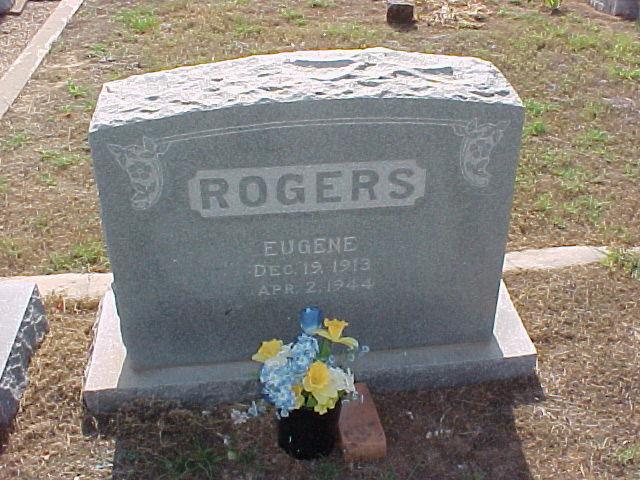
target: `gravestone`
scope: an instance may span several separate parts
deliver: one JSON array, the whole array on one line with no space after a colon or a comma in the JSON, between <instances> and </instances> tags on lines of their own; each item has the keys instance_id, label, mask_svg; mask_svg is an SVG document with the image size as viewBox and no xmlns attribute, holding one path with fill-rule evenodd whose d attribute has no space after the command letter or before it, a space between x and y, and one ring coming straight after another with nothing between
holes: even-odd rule
<instances>
[{"instance_id":1,"label":"gravestone","mask_svg":"<svg viewBox=\"0 0 640 480\"><path fill-rule=\"evenodd\" d=\"M414 17L414 5L413 1L401 0L387 0L387 8L386 19L388 24L412 24L415 22Z\"/></svg>"},{"instance_id":2,"label":"gravestone","mask_svg":"<svg viewBox=\"0 0 640 480\"><path fill-rule=\"evenodd\" d=\"M8 427L18 410L20 399L28 384L27 370L32 356L48 330L48 326L42 301L36 285L30 282L2 282L0 286L0 427Z\"/></svg>"},{"instance_id":3,"label":"gravestone","mask_svg":"<svg viewBox=\"0 0 640 480\"><path fill-rule=\"evenodd\" d=\"M453 384L532 372L536 353L500 281L524 112L516 92L492 64L475 58L436 56L377 48L354 51L297 52L253 57L137 76L104 85L90 128L90 140L114 285L103 301L84 394L89 408L104 409L129 395L151 394L193 400L229 400L255 392L251 374L257 367L246 361L264 338L290 338L297 329L297 313L304 305L320 305L327 314L349 320L351 332L373 350L361 363L358 377L372 385L399 388Z\"/></svg>"},{"instance_id":4,"label":"gravestone","mask_svg":"<svg viewBox=\"0 0 640 480\"><path fill-rule=\"evenodd\" d=\"M589 3L597 10L612 15L624 18L630 20L638 19L640 15L640 0L589 0Z\"/></svg>"},{"instance_id":5,"label":"gravestone","mask_svg":"<svg viewBox=\"0 0 640 480\"><path fill-rule=\"evenodd\" d=\"M13 6L14 2L14 0L0 0L0 15L6 14L6 13L10 11Z\"/></svg>"}]
</instances>

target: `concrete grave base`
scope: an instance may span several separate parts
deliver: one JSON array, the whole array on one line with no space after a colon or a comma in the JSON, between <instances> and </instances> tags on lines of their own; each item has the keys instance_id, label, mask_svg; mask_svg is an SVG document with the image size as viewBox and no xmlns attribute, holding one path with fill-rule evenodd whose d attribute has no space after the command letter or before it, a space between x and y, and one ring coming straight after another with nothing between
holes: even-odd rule
<instances>
[{"instance_id":1,"label":"concrete grave base","mask_svg":"<svg viewBox=\"0 0 640 480\"><path fill-rule=\"evenodd\" d=\"M6 427L10 424L17 412L21 396L28 384L27 372L31 356L43 339L48 328L44 307L36 284L32 282L23 282L19 283L0 283L0 427Z\"/></svg>"},{"instance_id":2,"label":"concrete grave base","mask_svg":"<svg viewBox=\"0 0 640 480\"><path fill-rule=\"evenodd\" d=\"M85 375L83 398L88 409L94 413L106 413L114 411L127 402L141 398L176 400L193 405L198 405L255 398L259 390L257 379L258 365L252 362L239 362L133 371L128 363L120 332L120 326L113 294L110 290L102 300L95 327L93 347ZM425 389L477 383L492 380L535 374L537 360L536 351L512 303L506 287L501 283L493 338L490 342L435 346L402 350L370 352L355 363L356 379L366 383L374 390L392 390Z\"/></svg>"}]
</instances>

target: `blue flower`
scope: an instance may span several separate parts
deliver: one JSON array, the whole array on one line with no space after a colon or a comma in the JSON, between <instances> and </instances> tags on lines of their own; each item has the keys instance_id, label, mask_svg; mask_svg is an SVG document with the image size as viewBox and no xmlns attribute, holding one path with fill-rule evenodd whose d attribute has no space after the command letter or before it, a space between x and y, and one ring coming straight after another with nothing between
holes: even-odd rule
<instances>
[{"instance_id":1,"label":"blue flower","mask_svg":"<svg viewBox=\"0 0 640 480\"><path fill-rule=\"evenodd\" d=\"M317 307L306 307L300 311L300 315L299 319L300 325L302 329L306 334L313 335L316 330L320 329L322 325L323 315L321 310Z\"/></svg>"},{"instance_id":2,"label":"blue flower","mask_svg":"<svg viewBox=\"0 0 640 480\"><path fill-rule=\"evenodd\" d=\"M291 368L292 372L303 377L305 375L308 369L315 359L319 349L317 340L311 336L303 333L298 338L291 349Z\"/></svg>"}]
</instances>

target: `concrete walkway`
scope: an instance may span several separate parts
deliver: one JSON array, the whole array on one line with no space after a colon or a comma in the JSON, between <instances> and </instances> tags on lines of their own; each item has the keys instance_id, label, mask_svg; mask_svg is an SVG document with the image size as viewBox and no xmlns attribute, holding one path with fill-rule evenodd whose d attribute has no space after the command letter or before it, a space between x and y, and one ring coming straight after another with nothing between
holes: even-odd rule
<instances>
[{"instance_id":1,"label":"concrete walkway","mask_svg":"<svg viewBox=\"0 0 640 480\"><path fill-rule=\"evenodd\" d=\"M606 257L607 247L579 246L568 246L526 250L507 253L505 258L503 271L559 269L573 266L597 263ZM68 299L100 299L109 288L113 278L111 273L90 273L86 274L68 273L67 274L32 276L0 277L0 282L35 281L40 291L43 296L60 295ZM632 251L640 253L640 247L635 247Z\"/></svg>"},{"instance_id":2,"label":"concrete walkway","mask_svg":"<svg viewBox=\"0 0 640 480\"><path fill-rule=\"evenodd\" d=\"M0 119L11 106L49 51L53 43L60 35L69 21L81 5L84 0L61 0L57 7L34 36L20 55L9 68L0 80Z\"/></svg>"}]
</instances>

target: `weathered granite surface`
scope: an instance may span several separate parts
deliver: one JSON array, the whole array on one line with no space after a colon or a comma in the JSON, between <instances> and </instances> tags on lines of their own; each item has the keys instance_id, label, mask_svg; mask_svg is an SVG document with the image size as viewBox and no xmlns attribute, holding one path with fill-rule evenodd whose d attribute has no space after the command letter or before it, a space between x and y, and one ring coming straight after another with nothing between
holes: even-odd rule
<instances>
[{"instance_id":1,"label":"weathered granite surface","mask_svg":"<svg viewBox=\"0 0 640 480\"><path fill-rule=\"evenodd\" d=\"M238 59L134 76L105 84L91 123L90 131L119 126L194 112L236 107L293 102L367 98L372 99L444 99L521 106L519 97L498 69L489 62L477 58L426 54L391 50L384 48L371 48L362 50L303 51L254 56Z\"/></svg>"},{"instance_id":2,"label":"weathered granite surface","mask_svg":"<svg viewBox=\"0 0 640 480\"><path fill-rule=\"evenodd\" d=\"M30 359L38 345L43 339L48 327L44 307L35 283L23 282L25 283L0 283L0 368L2 372L0 379L0 426L5 427L9 425L17 412L21 396L28 384L27 371Z\"/></svg>"},{"instance_id":3,"label":"weathered granite surface","mask_svg":"<svg viewBox=\"0 0 640 480\"><path fill-rule=\"evenodd\" d=\"M175 400L191 405L202 405L256 398L259 393L259 385L256 379L259 367L255 362L237 362L164 368L142 371L132 369L120 333L120 324L112 292L108 292L103 299L96 321L94 342L83 385L83 400L90 411L97 414L112 412L135 399L148 398ZM501 284L494 332L489 342L474 343L372 352L364 356L355 363L355 376L360 381L366 381L373 391L436 388L469 384L514 377L534 375L537 367L536 349L527 334L505 286Z\"/></svg>"},{"instance_id":4,"label":"weathered granite surface","mask_svg":"<svg viewBox=\"0 0 640 480\"><path fill-rule=\"evenodd\" d=\"M128 360L133 368L144 369L240 361L249 357L263 338L290 337L299 309L308 304L320 305L328 315L349 319L351 333L378 351L491 340L523 121L523 109L515 91L492 64L476 59L370 49L359 51L300 52L261 56L149 74L104 85L91 125L90 139L108 249L114 275L114 290Z\"/></svg>"}]
</instances>

